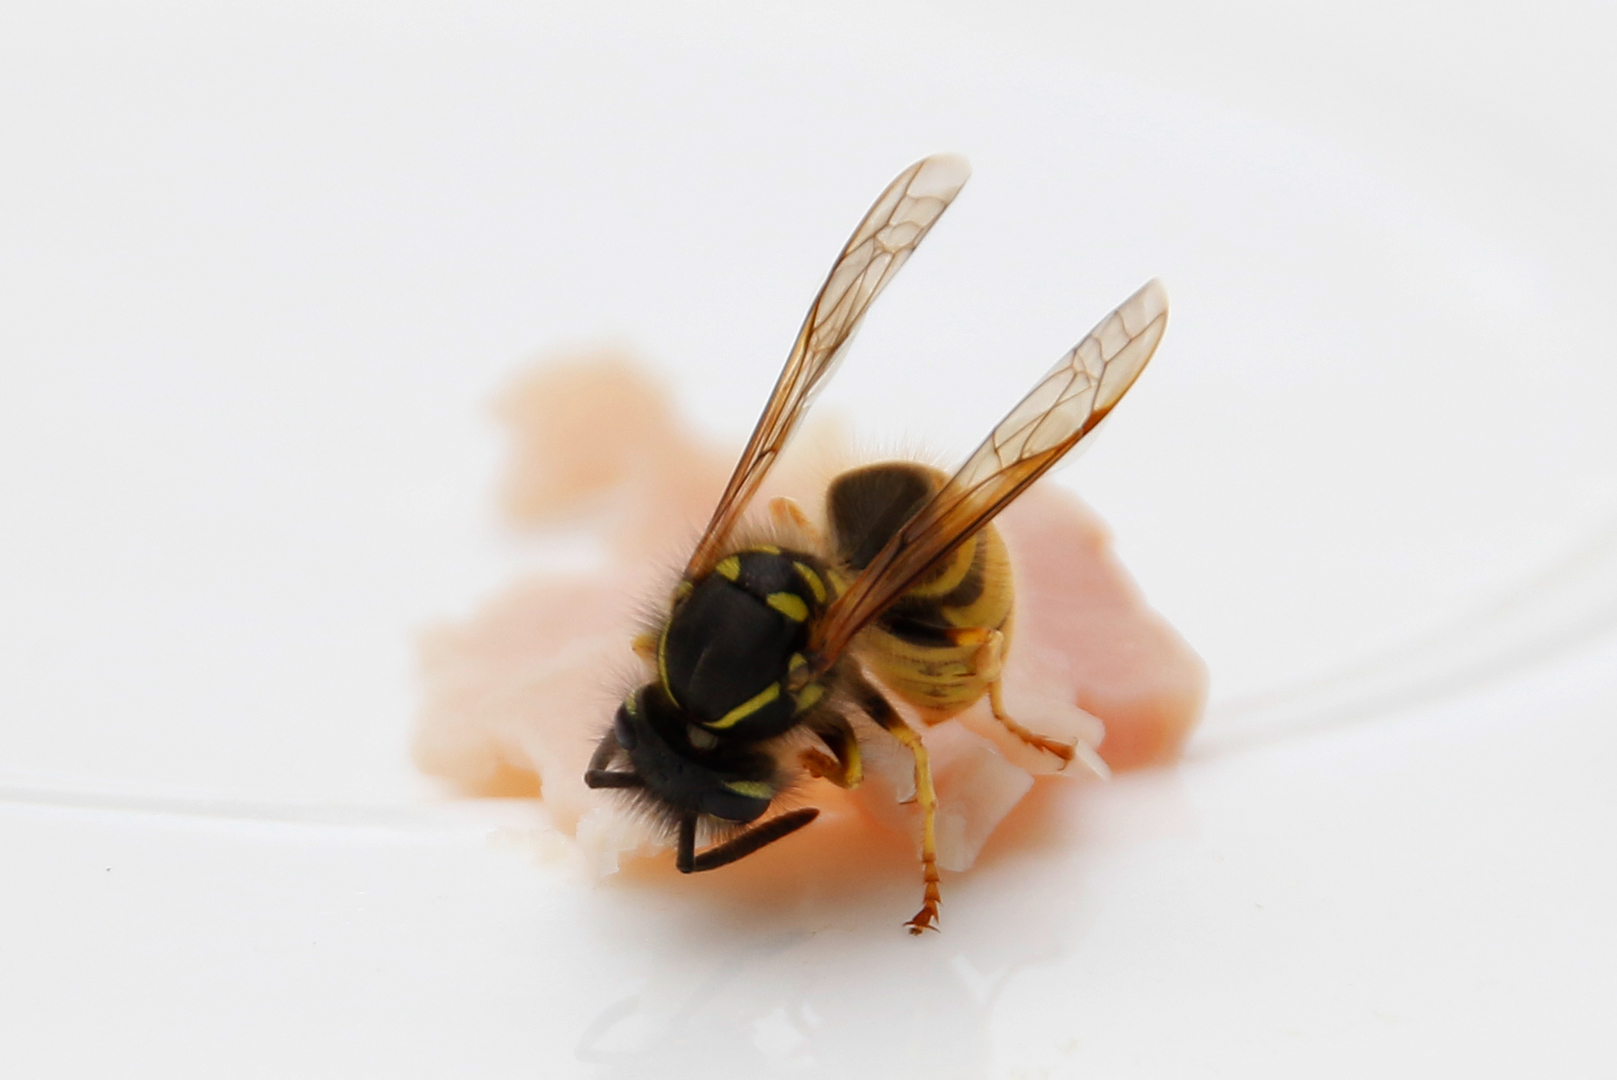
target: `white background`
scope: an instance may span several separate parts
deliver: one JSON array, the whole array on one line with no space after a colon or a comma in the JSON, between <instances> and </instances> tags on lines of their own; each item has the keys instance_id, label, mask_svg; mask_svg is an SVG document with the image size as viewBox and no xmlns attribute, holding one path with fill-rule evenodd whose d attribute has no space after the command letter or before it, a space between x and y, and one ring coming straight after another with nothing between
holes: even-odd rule
<instances>
[{"instance_id":1,"label":"white background","mask_svg":"<svg viewBox=\"0 0 1617 1080\"><path fill-rule=\"evenodd\" d=\"M1030 5L412 6L9 5L0 18L0 1066L16 1076L926 1076L1598 1074L1611 1069L1614 721L1617 717L1617 392L1608 322L1614 281L1613 19L1599 7L1131 5ZM826 401L875 442L962 454L1055 357L1148 276L1164 277L1175 307L1161 353L1095 448L1059 477L1102 511L1142 588L1210 663L1213 706L1182 767L1056 794L1071 829L1048 844L1006 848L948 888L947 932L913 943L896 931L914 885L898 873L858 896L768 912L713 905L705 895L587 884L518 841L542 822L531 804L447 803L408 764L415 629L465 611L544 553L503 535L492 510L501 449L486 403L520 365L559 349L618 343L643 353L715 437L742 436L834 251L882 184L913 158L944 148L969 154L977 176L874 313Z\"/></svg>"}]
</instances>

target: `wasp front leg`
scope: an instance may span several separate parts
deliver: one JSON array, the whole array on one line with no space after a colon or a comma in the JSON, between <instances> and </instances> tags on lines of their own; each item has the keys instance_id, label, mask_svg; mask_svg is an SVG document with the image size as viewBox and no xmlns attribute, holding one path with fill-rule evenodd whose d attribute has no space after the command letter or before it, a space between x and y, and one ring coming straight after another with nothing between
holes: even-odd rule
<instances>
[{"instance_id":1,"label":"wasp front leg","mask_svg":"<svg viewBox=\"0 0 1617 1080\"><path fill-rule=\"evenodd\" d=\"M853 689L861 709L876 723L896 737L909 751L913 758L916 796L922 815L921 859L924 879L923 908L906 924L912 935L918 935L928 928L936 930L941 902L940 876L936 860L936 837L935 833L936 799L927 752L920 735L904 721L881 693L861 675L855 675Z\"/></svg>"},{"instance_id":2,"label":"wasp front leg","mask_svg":"<svg viewBox=\"0 0 1617 1080\"><path fill-rule=\"evenodd\" d=\"M786 496L779 496L769 500L768 510L772 520L778 527L798 533L814 551L826 551L824 538L803 509L794 499Z\"/></svg>"},{"instance_id":3,"label":"wasp front leg","mask_svg":"<svg viewBox=\"0 0 1617 1080\"><path fill-rule=\"evenodd\" d=\"M830 753L811 747L804 750L800 756L803 766L814 777L827 779L846 790L856 787L863 779L862 761L858 742L852 727L844 717L832 713L810 719L808 725L826 746Z\"/></svg>"}]
</instances>

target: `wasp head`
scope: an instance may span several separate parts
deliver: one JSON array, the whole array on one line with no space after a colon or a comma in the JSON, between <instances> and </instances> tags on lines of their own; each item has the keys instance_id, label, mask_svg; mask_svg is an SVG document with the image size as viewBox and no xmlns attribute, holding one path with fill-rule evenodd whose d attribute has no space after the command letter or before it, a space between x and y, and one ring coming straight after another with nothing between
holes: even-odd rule
<instances>
[{"instance_id":1,"label":"wasp head","mask_svg":"<svg viewBox=\"0 0 1617 1080\"><path fill-rule=\"evenodd\" d=\"M696 813L736 823L752 822L767 810L775 793L775 760L755 746L719 738L694 722L658 684L649 684L634 692L618 707L611 730L603 737L584 779L589 786L638 788L663 808L680 815ZM612 769L613 762L626 757L629 770Z\"/></svg>"}]
</instances>

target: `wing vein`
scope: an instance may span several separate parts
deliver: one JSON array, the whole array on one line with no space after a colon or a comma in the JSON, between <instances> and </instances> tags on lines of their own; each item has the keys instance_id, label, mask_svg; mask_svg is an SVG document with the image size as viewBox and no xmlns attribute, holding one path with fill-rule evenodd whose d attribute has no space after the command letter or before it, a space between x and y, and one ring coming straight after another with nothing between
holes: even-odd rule
<instances>
[{"instance_id":1,"label":"wing vein","mask_svg":"<svg viewBox=\"0 0 1617 1080\"><path fill-rule=\"evenodd\" d=\"M1161 339L1167 316L1167 296L1160 282L1152 280L1131 296L1063 357L1004 418L950 480L922 505L832 604L811 635L815 673L828 669L861 631L957 547L966 541L1094 430L1143 371Z\"/></svg>"},{"instance_id":2,"label":"wing vein","mask_svg":"<svg viewBox=\"0 0 1617 1080\"><path fill-rule=\"evenodd\" d=\"M964 185L970 171L962 157L938 154L911 165L885 189L852 234L811 305L789 357L741 457L685 570L687 580L702 577L722 558L732 532L814 396L837 365L871 304L916 248Z\"/></svg>"}]
</instances>

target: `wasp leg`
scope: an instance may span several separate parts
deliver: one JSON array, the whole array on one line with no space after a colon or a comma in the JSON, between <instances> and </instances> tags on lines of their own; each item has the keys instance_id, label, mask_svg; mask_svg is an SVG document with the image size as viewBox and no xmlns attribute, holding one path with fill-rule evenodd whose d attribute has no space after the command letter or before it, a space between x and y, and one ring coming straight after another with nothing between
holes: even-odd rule
<instances>
[{"instance_id":1,"label":"wasp leg","mask_svg":"<svg viewBox=\"0 0 1617 1080\"><path fill-rule=\"evenodd\" d=\"M914 763L916 798L922 813L921 859L925 884L922 909L906 924L911 934L918 935L928 928L936 930L941 902L940 877L936 862L936 839L935 830L936 800L927 752L920 735L903 720L877 688L860 674L855 674L852 687L861 708L869 718L895 736L911 753Z\"/></svg>"},{"instance_id":2,"label":"wasp leg","mask_svg":"<svg viewBox=\"0 0 1617 1080\"><path fill-rule=\"evenodd\" d=\"M1029 745L1058 757L1063 763L1063 768L1073 760L1076 750L1076 743L1064 742L1033 732L1020 724L1007 714L1002 701L1000 680L995 680L989 685L988 693L991 710L995 718L1012 733Z\"/></svg>"},{"instance_id":3,"label":"wasp leg","mask_svg":"<svg viewBox=\"0 0 1617 1080\"><path fill-rule=\"evenodd\" d=\"M997 629L988 632L973 658L974 670L988 680L988 696L992 714L1006 729L1031 746L1060 758L1064 767L1073 760L1076 744L1065 743L1034 732L1015 721L1007 712L1003 704L1001 675L1004 663L1006 643L1004 634Z\"/></svg>"},{"instance_id":4,"label":"wasp leg","mask_svg":"<svg viewBox=\"0 0 1617 1080\"><path fill-rule=\"evenodd\" d=\"M813 747L804 750L801 755L802 764L812 776L829 779L838 786L847 789L855 788L863 780L862 761L856 736L847 720L839 715L831 714L810 720L809 726L828 748L830 754Z\"/></svg>"},{"instance_id":5,"label":"wasp leg","mask_svg":"<svg viewBox=\"0 0 1617 1080\"><path fill-rule=\"evenodd\" d=\"M681 818L676 855L676 866L681 873L700 872L715 869L736 861L802 828L814 820L819 814L818 808L803 808L782 814L744 832L717 846L699 853L695 851L697 816L689 813Z\"/></svg>"},{"instance_id":6,"label":"wasp leg","mask_svg":"<svg viewBox=\"0 0 1617 1080\"><path fill-rule=\"evenodd\" d=\"M659 635L649 632L645 632L636 635L632 640L631 645L634 652L643 660L654 665L657 659L659 644Z\"/></svg>"},{"instance_id":7,"label":"wasp leg","mask_svg":"<svg viewBox=\"0 0 1617 1080\"><path fill-rule=\"evenodd\" d=\"M600 741L592 756L584 777L587 786L591 788L622 788L643 786L643 781L639 774L609 770L609 765L621 748L613 730L609 729Z\"/></svg>"},{"instance_id":8,"label":"wasp leg","mask_svg":"<svg viewBox=\"0 0 1617 1080\"><path fill-rule=\"evenodd\" d=\"M814 549L820 551L827 550L823 537L797 502L789 497L781 496L770 499L767 509L775 523L783 527L800 531L802 535L810 540Z\"/></svg>"}]
</instances>

